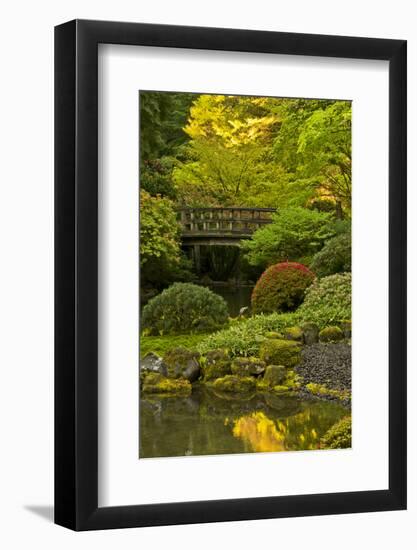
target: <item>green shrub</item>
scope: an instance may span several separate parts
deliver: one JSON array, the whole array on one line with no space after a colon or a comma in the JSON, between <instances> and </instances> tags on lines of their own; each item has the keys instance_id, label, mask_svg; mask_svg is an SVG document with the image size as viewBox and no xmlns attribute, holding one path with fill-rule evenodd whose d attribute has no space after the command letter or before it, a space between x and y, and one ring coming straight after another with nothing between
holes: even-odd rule
<instances>
[{"instance_id":1,"label":"green shrub","mask_svg":"<svg viewBox=\"0 0 417 550\"><path fill-rule=\"evenodd\" d=\"M338 341L343 340L344 336L343 331L337 326L331 326L324 328L319 334L319 338L321 342L334 342Z\"/></svg>"},{"instance_id":2,"label":"green shrub","mask_svg":"<svg viewBox=\"0 0 417 550\"><path fill-rule=\"evenodd\" d=\"M303 321L314 322L321 328L325 327L332 324L336 324L344 320L351 318L351 282L352 278L350 273L332 275L316 281L307 289L304 301L297 312Z\"/></svg>"},{"instance_id":3,"label":"green shrub","mask_svg":"<svg viewBox=\"0 0 417 550\"><path fill-rule=\"evenodd\" d=\"M311 256L321 249L325 241L335 235L333 217L330 213L321 212L300 207L289 207L281 209L271 217L273 222L259 229L253 234L252 239L242 242L242 248L248 261L252 265L263 267L284 259L298 260L302 257Z\"/></svg>"},{"instance_id":4,"label":"green shrub","mask_svg":"<svg viewBox=\"0 0 417 550\"><path fill-rule=\"evenodd\" d=\"M232 324L229 328L221 330L210 335L197 345L197 349L203 354L215 349L227 349L231 356L258 356L260 344L274 332L278 337L284 328L294 326L297 322L298 318L296 313L289 313L281 314L275 313L270 315L257 315L242 322Z\"/></svg>"},{"instance_id":5,"label":"green shrub","mask_svg":"<svg viewBox=\"0 0 417 550\"><path fill-rule=\"evenodd\" d=\"M266 313L291 311L298 307L304 298L305 290L310 286L314 279L314 274L305 266L301 264L293 262L283 262L269 267L262 275L257 282L252 294L251 304L253 313Z\"/></svg>"},{"instance_id":6,"label":"green shrub","mask_svg":"<svg viewBox=\"0 0 417 550\"><path fill-rule=\"evenodd\" d=\"M263 342L260 347L260 358L268 365L282 365L286 367L293 367L297 365L301 358L301 348L297 342L289 340L269 339Z\"/></svg>"},{"instance_id":7,"label":"green shrub","mask_svg":"<svg viewBox=\"0 0 417 550\"><path fill-rule=\"evenodd\" d=\"M152 335L174 334L184 332L196 333L210 331L220 327L226 323L228 318L227 304L223 298L204 287L188 283L176 283L149 301L142 311L142 326L146 332Z\"/></svg>"},{"instance_id":8,"label":"green shrub","mask_svg":"<svg viewBox=\"0 0 417 550\"><path fill-rule=\"evenodd\" d=\"M322 438L320 442L320 447L324 449L331 449L350 448L352 445L352 434L351 417L349 416L342 419L331 427L325 434Z\"/></svg>"},{"instance_id":9,"label":"green shrub","mask_svg":"<svg viewBox=\"0 0 417 550\"><path fill-rule=\"evenodd\" d=\"M314 257L310 267L318 277L324 277L332 274L351 271L351 234L348 232L337 236L327 241L322 250L319 251Z\"/></svg>"}]
</instances>

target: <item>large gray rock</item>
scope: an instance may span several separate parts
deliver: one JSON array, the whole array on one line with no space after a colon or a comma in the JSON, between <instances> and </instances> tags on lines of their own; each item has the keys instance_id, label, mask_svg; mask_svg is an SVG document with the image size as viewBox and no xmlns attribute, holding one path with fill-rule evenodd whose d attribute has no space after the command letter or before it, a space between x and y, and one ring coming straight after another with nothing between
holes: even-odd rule
<instances>
[{"instance_id":1,"label":"large gray rock","mask_svg":"<svg viewBox=\"0 0 417 550\"><path fill-rule=\"evenodd\" d=\"M157 355L153 353L148 353L144 358L140 360L140 370L141 374L145 374L151 372L160 374L167 377L168 372L167 367L162 358Z\"/></svg>"}]
</instances>

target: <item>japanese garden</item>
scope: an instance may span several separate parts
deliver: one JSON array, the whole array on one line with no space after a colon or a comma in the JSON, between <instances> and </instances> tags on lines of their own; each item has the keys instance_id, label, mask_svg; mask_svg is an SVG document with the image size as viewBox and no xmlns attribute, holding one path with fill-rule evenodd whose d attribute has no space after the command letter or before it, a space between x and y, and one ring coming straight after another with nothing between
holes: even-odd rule
<instances>
[{"instance_id":1,"label":"japanese garden","mask_svg":"<svg viewBox=\"0 0 417 550\"><path fill-rule=\"evenodd\" d=\"M141 91L139 95L140 123L140 231L139 254L140 276L140 458L238 453L336 449L351 448L351 288L351 102L339 100L260 97Z\"/></svg>"}]
</instances>

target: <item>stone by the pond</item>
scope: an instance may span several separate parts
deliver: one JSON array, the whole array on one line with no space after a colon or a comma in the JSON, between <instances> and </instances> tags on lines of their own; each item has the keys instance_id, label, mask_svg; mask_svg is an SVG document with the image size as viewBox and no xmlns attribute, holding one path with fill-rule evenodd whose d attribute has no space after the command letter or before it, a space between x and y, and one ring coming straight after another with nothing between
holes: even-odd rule
<instances>
[{"instance_id":1,"label":"stone by the pond","mask_svg":"<svg viewBox=\"0 0 417 550\"><path fill-rule=\"evenodd\" d=\"M286 367L293 367L298 364L301 358L301 347L297 342L289 340L269 339L263 342L260 347L260 358L268 365L282 365Z\"/></svg>"},{"instance_id":2,"label":"stone by the pond","mask_svg":"<svg viewBox=\"0 0 417 550\"><path fill-rule=\"evenodd\" d=\"M141 375L146 374L152 372L161 374L166 377L168 373L167 369L167 365L164 363L163 359L154 353L150 352L144 358L140 360L140 369Z\"/></svg>"},{"instance_id":3,"label":"stone by the pond","mask_svg":"<svg viewBox=\"0 0 417 550\"><path fill-rule=\"evenodd\" d=\"M167 377L174 379L183 378L191 382L193 382L197 380L200 374L200 365L199 360L200 354L197 352L189 350L185 348L180 347L171 350L166 353L164 357L164 361L167 366Z\"/></svg>"},{"instance_id":4,"label":"stone by the pond","mask_svg":"<svg viewBox=\"0 0 417 550\"><path fill-rule=\"evenodd\" d=\"M346 339L351 339L351 329L352 325L351 321L344 321L340 323L340 326Z\"/></svg>"},{"instance_id":5,"label":"stone by the pond","mask_svg":"<svg viewBox=\"0 0 417 550\"><path fill-rule=\"evenodd\" d=\"M320 331L319 336L319 340L322 342L336 342L342 340L343 340L344 336L343 331L337 326L329 326Z\"/></svg>"},{"instance_id":6,"label":"stone by the pond","mask_svg":"<svg viewBox=\"0 0 417 550\"><path fill-rule=\"evenodd\" d=\"M229 353L224 349L216 349L210 351L205 354L205 360L206 364L210 365L225 361L230 361Z\"/></svg>"},{"instance_id":7,"label":"stone by the pond","mask_svg":"<svg viewBox=\"0 0 417 550\"><path fill-rule=\"evenodd\" d=\"M236 357L233 361L231 366L231 370L233 374L240 376L259 376L264 372L266 367L265 362L255 357Z\"/></svg>"},{"instance_id":8,"label":"stone by the pond","mask_svg":"<svg viewBox=\"0 0 417 550\"><path fill-rule=\"evenodd\" d=\"M269 365L266 369L264 374L263 381L266 386L273 387L278 385L282 385L286 378L287 374L285 366L279 365Z\"/></svg>"},{"instance_id":9,"label":"stone by the pond","mask_svg":"<svg viewBox=\"0 0 417 550\"><path fill-rule=\"evenodd\" d=\"M192 389L191 384L188 380L182 379L170 379L158 373L150 373L146 374L142 384L142 393L161 394L184 395L189 395Z\"/></svg>"},{"instance_id":10,"label":"stone by the pond","mask_svg":"<svg viewBox=\"0 0 417 550\"><path fill-rule=\"evenodd\" d=\"M270 331L265 333L265 337L271 339L283 339L283 334L280 333L275 331Z\"/></svg>"},{"instance_id":11,"label":"stone by the pond","mask_svg":"<svg viewBox=\"0 0 417 550\"><path fill-rule=\"evenodd\" d=\"M317 343L319 340L319 330L318 326L314 323L304 323L301 327L301 328L303 332L303 340L306 345L311 345Z\"/></svg>"},{"instance_id":12,"label":"stone by the pond","mask_svg":"<svg viewBox=\"0 0 417 550\"><path fill-rule=\"evenodd\" d=\"M228 374L231 374L231 360L227 351L222 349L209 351L201 360L204 379L206 381L214 380L214 379L223 377Z\"/></svg>"},{"instance_id":13,"label":"stone by the pond","mask_svg":"<svg viewBox=\"0 0 417 550\"><path fill-rule=\"evenodd\" d=\"M227 375L223 377L216 379L213 383L213 389L223 392L249 392L254 390L256 386L255 378L251 377L244 377L236 375Z\"/></svg>"},{"instance_id":14,"label":"stone by the pond","mask_svg":"<svg viewBox=\"0 0 417 550\"><path fill-rule=\"evenodd\" d=\"M285 339L289 340L293 340L299 342L303 342L303 332L301 328L297 326L293 326L295 327L290 327L286 329L285 329L283 334Z\"/></svg>"}]
</instances>

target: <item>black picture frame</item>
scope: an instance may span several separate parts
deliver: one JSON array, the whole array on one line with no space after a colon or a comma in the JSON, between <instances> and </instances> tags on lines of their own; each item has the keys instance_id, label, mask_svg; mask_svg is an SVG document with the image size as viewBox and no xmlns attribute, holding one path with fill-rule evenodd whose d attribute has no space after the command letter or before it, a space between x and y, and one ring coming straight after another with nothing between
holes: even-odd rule
<instances>
[{"instance_id":1,"label":"black picture frame","mask_svg":"<svg viewBox=\"0 0 417 550\"><path fill-rule=\"evenodd\" d=\"M55 523L76 530L86 530L269 518L396 510L406 509L406 41L228 29L187 27L98 21L74 20L55 27L55 432ZM389 61L389 476L389 489L328 494L315 494L113 507L98 507L98 284L98 43L151 46L378 60Z\"/></svg>"}]
</instances>

